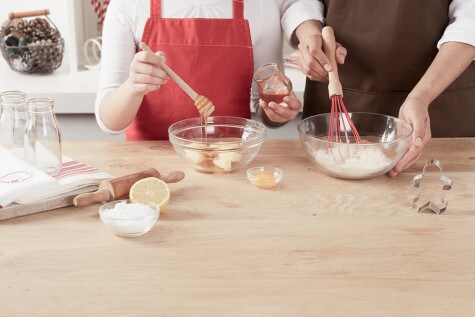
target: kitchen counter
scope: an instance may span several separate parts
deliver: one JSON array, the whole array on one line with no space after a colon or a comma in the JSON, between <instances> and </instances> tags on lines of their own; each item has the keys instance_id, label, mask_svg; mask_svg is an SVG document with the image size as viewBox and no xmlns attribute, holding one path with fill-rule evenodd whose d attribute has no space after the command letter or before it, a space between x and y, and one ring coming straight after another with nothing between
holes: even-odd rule
<instances>
[{"instance_id":1,"label":"kitchen counter","mask_svg":"<svg viewBox=\"0 0 475 317\"><path fill-rule=\"evenodd\" d=\"M170 184L171 201L154 228L142 237L126 239L115 236L98 219L99 204L83 208L70 207L0 222L0 316L311 316L472 316L475 309L475 139L432 139L417 166L393 179L386 177L362 181L344 181L328 177L317 170L307 158L298 141L268 140L250 166L273 165L284 170L284 181L272 190L257 189L247 181L244 170L225 175L201 174L191 169L178 157L168 142L64 142L64 154L107 171L117 176L154 166L163 173L178 169L185 171L186 177L181 183ZM440 159L447 175L455 181L448 195L449 205L445 214L417 213L411 209L411 202L417 193L410 185L413 176L421 171L425 161L433 158Z\"/></svg>"}]
</instances>

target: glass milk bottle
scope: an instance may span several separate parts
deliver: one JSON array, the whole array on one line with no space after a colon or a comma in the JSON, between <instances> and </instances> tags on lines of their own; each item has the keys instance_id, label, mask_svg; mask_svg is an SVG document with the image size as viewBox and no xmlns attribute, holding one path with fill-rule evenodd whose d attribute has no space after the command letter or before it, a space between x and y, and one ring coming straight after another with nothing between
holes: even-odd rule
<instances>
[{"instance_id":1,"label":"glass milk bottle","mask_svg":"<svg viewBox=\"0 0 475 317\"><path fill-rule=\"evenodd\" d=\"M24 157L24 134L26 119L26 96L23 92L17 91L7 91L0 94L0 145L8 149L12 150L13 153L21 157Z\"/></svg>"},{"instance_id":2,"label":"glass milk bottle","mask_svg":"<svg viewBox=\"0 0 475 317\"><path fill-rule=\"evenodd\" d=\"M51 176L57 175L61 171L62 160L60 134L59 127L55 115L53 111L54 101L48 98L37 98L28 100L28 108L26 126L24 138L25 148L25 160Z\"/></svg>"}]
</instances>

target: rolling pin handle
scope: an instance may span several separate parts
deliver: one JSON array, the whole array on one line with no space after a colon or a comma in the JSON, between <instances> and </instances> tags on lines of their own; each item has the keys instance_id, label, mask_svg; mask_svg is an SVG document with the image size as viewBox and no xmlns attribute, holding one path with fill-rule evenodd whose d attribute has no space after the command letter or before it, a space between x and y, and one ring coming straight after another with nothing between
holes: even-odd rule
<instances>
[{"instance_id":1,"label":"rolling pin handle","mask_svg":"<svg viewBox=\"0 0 475 317\"><path fill-rule=\"evenodd\" d=\"M79 207L86 206L96 203L103 202L108 202L111 197L109 190L105 189L101 189L97 191L90 193L84 193L77 196L73 199L73 203L74 205Z\"/></svg>"}]
</instances>

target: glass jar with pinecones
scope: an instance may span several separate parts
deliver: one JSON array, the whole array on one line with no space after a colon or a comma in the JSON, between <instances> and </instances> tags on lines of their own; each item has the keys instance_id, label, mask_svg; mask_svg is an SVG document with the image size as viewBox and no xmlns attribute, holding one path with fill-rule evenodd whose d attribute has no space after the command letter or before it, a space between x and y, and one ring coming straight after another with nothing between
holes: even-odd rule
<instances>
[{"instance_id":1,"label":"glass jar with pinecones","mask_svg":"<svg viewBox=\"0 0 475 317\"><path fill-rule=\"evenodd\" d=\"M34 11L15 13L10 13L9 18L2 26L0 33L0 47L3 56L12 69L19 72L32 73L50 73L59 68L62 62L64 54L64 40L56 26L49 18L49 10Z\"/></svg>"}]
</instances>

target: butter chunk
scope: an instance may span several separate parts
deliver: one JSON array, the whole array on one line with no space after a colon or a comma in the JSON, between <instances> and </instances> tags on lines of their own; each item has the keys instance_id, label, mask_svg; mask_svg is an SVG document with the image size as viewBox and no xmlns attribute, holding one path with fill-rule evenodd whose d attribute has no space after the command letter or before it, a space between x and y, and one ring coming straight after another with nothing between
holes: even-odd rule
<instances>
[{"instance_id":1,"label":"butter chunk","mask_svg":"<svg viewBox=\"0 0 475 317\"><path fill-rule=\"evenodd\" d=\"M192 163L197 164L198 164L204 161L205 160L205 156L200 152L196 150L190 150L184 149L185 154L186 158L190 160Z\"/></svg>"},{"instance_id":2,"label":"butter chunk","mask_svg":"<svg viewBox=\"0 0 475 317\"><path fill-rule=\"evenodd\" d=\"M216 166L226 171L228 171L232 169L232 163L236 163L240 161L242 157L243 156L239 153L229 151L231 152L223 152L218 154L217 158L214 159L213 162Z\"/></svg>"}]
</instances>

